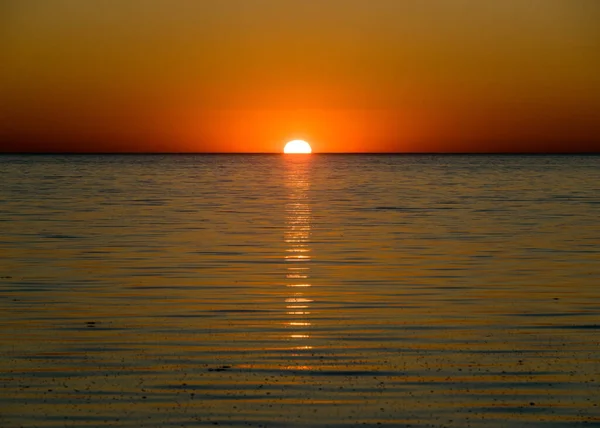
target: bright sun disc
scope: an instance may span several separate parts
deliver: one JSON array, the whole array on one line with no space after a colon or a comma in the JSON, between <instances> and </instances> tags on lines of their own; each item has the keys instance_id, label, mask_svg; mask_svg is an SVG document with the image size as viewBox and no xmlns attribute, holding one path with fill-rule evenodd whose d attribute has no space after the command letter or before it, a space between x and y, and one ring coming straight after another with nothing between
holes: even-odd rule
<instances>
[{"instance_id":1,"label":"bright sun disc","mask_svg":"<svg viewBox=\"0 0 600 428\"><path fill-rule=\"evenodd\" d=\"M284 148L284 153L289 154L308 154L312 153L311 146L306 141L300 140L294 140L287 143Z\"/></svg>"}]
</instances>

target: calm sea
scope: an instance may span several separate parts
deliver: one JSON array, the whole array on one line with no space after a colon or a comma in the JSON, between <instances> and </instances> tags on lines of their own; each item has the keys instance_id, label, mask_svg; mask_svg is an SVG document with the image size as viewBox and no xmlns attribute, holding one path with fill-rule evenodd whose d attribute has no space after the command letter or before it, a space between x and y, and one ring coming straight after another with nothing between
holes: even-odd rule
<instances>
[{"instance_id":1,"label":"calm sea","mask_svg":"<svg viewBox=\"0 0 600 428\"><path fill-rule=\"evenodd\" d=\"M600 425L600 156L372 156L368 155L0 156L0 427L326 426L541 426Z\"/></svg>"}]
</instances>

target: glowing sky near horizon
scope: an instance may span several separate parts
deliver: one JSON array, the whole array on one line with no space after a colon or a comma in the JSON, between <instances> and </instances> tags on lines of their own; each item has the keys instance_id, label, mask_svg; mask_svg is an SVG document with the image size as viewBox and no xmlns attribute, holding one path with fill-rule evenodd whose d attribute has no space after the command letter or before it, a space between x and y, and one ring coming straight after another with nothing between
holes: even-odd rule
<instances>
[{"instance_id":1,"label":"glowing sky near horizon","mask_svg":"<svg viewBox=\"0 0 600 428\"><path fill-rule=\"evenodd\" d=\"M516 0L492 1L460 0L196 0L90 0L5 0L0 7L0 151L232 151L279 152L286 141L306 138L317 152L360 151L600 151L600 3L593 0Z\"/></svg>"}]
</instances>

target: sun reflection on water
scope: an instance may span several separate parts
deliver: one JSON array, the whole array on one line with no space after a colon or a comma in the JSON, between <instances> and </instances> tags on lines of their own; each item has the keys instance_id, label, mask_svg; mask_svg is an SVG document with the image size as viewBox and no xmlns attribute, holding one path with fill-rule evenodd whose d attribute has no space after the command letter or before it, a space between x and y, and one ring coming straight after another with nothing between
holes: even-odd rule
<instances>
[{"instance_id":1,"label":"sun reflection on water","mask_svg":"<svg viewBox=\"0 0 600 428\"><path fill-rule=\"evenodd\" d=\"M309 280L310 276L310 267L309 263L312 259L310 244L311 234L311 219L312 215L309 198L310 182L308 161L299 161L297 162L289 162L287 166L286 183L288 190L288 201L286 205L286 224L284 234L284 239L286 247L284 258L286 265L286 286L294 289L294 293L285 299L287 314L290 318L285 324L289 331L287 338L294 342L292 349L299 350L313 349L304 342L300 344L298 341L305 341L311 337L310 330L312 323L308 317L310 313L310 304L314 301L306 294L312 285Z\"/></svg>"}]
</instances>

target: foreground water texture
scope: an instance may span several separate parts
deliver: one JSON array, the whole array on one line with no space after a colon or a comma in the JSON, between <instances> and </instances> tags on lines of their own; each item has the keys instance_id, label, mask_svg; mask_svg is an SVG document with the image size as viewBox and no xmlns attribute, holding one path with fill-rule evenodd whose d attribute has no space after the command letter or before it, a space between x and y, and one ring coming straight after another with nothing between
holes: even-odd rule
<instances>
[{"instance_id":1,"label":"foreground water texture","mask_svg":"<svg viewBox=\"0 0 600 428\"><path fill-rule=\"evenodd\" d=\"M600 156L345 156L219 155L207 156L1 156L0 167L0 427L122 426L127 427L219 426L541 426L600 425Z\"/></svg>"}]
</instances>

